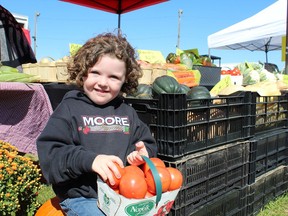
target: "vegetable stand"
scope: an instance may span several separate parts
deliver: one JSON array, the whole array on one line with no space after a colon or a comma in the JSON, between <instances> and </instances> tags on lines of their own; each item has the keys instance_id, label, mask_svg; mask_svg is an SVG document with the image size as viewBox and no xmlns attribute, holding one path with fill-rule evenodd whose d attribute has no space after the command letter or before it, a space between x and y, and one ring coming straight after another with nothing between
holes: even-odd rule
<instances>
[{"instance_id":1,"label":"vegetable stand","mask_svg":"<svg viewBox=\"0 0 288 216\"><path fill-rule=\"evenodd\" d=\"M1 120L0 129L0 139L13 144L22 152L36 154L36 139L46 124L52 112L52 108L48 97L42 84L34 83L4 82L0 82L0 112Z\"/></svg>"},{"instance_id":2,"label":"vegetable stand","mask_svg":"<svg viewBox=\"0 0 288 216\"><path fill-rule=\"evenodd\" d=\"M282 194L288 190L288 172L286 168L280 169L281 166L287 166L288 158L287 104L288 100L288 94L283 92L281 96L262 96L255 92L245 91L230 95L222 95L216 98L205 96L203 100L199 97L206 94L205 90L197 91L197 95L192 97L183 92L191 90L183 88L179 93L175 83L170 83L168 91L176 90L174 93L158 92L158 98L149 97L152 89L142 85L141 97L128 97L124 100L135 109L139 116L149 127L159 146L158 157L163 159L167 166L175 167L182 172L185 180L172 208L169 215L209 215L213 214L226 215L255 215L266 202ZM10 94L1 94L1 99L6 100L10 99L13 104L9 107L17 106L19 115L25 116L25 107L21 101L21 95L25 95L26 102L37 107L37 103L32 103L32 95L40 92L45 93L44 104L50 105L49 114L56 108L66 93L71 90L78 89L75 85L68 85L57 82L44 82L35 84L4 83ZM169 81L156 82L157 86L162 90ZM260 189L269 185L271 190L264 190L262 195L256 194ZM40 108L36 116L43 118L43 112L39 113ZM152 67L150 71L152 75L156 71ZM34 122L45 121L45 118ZM164 71L164 75L168 76L164 69L160 71ZM275 181L277 185L271 185ZM228 200L234 202L228 204ZM33 89L37 86L37 90ZM269 181L273 181L270 185Z\"/></svg>"}]
</instances>

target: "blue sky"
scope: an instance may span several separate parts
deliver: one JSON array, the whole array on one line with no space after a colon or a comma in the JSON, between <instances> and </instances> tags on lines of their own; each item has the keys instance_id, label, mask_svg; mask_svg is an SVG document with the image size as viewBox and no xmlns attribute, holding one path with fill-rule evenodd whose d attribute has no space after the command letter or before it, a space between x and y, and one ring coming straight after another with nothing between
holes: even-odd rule
<instances>
[{"instance_id":1,"label":"blue sky","mask_svg":"<svg viewBox=\"0 0 288 216\"><path fill-rule=\"evenodd\" d=\"M277 0L220 0L216 1L212 0L203 1L187 0L170 0L170 1L138 10L123 14L121 17L121 26L122 32L126 35L132 46L137 49L161 51L165 58L169 52L175 52L178 34L178 10L182 8L183 12L181 17L180 28L180 49L187 49L197 48L200 54L208 54L207 36L211 34L245 19L253 15L276 1ZM29 27L32 37L34 34L35 18L35 13L41 13L37 20L37 60L46 57L51 57L57 59L69 54L69 43L83 44L90 38L100 33L111 31L116 31L118 16L115 14L55 0L8 0L1 1L1 5L13 13L29 16ZM258 61L265 62L265 53L260 51L253 52L249 51L219 50L213 49L210 54L221 57L221 64L249 61ZM281 61L281 51L273 51L268 53L268 58L269 62L276 63L281 71L284 67L285 63Z\"/></svg>"}]
</instances>

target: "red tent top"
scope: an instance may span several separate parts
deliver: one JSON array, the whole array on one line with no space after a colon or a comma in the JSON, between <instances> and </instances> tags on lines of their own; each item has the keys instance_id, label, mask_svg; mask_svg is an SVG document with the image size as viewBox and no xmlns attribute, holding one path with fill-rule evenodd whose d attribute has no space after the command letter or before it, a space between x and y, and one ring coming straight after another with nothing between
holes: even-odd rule
<instances>
[{"instance_id":1,"label":"red tent top","mask_svg":"<svg viewBox=\"0 0 288 216\"><path fill-rule=\"evenodd\" d=\"M112 13L118 14L118 29L120 29L120 20L121 14L129 12L135 10L150 6L164 2L170 1L168 0L61 0L59 1L67 2L75 4L100 10Z\"/></svg>"},{"instance_id":2,"label":"red tent top","mask_svg":"<svg viewBox=\"0 0 288 216\"><path fill-rule=\"evenodd\" d=\"M135 10L154 5L160 3L168 1L169 0L59 0L62 1L80 5L83 6L97 9L112 13L119 14L119 15L125 13Z\"/></svg>"}]
</instances>

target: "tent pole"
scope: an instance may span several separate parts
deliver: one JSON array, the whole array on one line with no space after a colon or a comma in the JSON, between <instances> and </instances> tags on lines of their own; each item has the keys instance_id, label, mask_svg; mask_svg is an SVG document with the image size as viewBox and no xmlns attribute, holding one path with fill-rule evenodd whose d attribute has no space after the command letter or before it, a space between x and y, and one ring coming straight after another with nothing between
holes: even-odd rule
<instances>
[{"instance_id":1,"label":"tent pole","mask_svg":"<svg viewBox=\"0 0 288 216\"><path fill-rule=\"evenodd\" d=\"M120 25L121 22L121 14L118 14L118 35L120 32L121 23Z\"/></svg>"},{"instance_id":2,"label":"tent pole","mask_svg":"<svg viewBox=\"0 0 288 216\"><path fill-rule=\"evenodd\" d=\"M269 40L265 45L265 49L266 59L266 63L268 63L268 50L270 43L272 39L272 37L270 37Z\"/></svg>"},{"instance_id":3,"label":"tent pole","mask_svg":"<svg viewBox=\"0 0 288 216\"><path fill-rule=\"evenodd\" d=\"M121 11L122 5L122 1L120 0L118 0L118 12L117 10L118 14L118 35L120 35L120 31L122 30L120 30L121 26L121 17L122 9Z\"/></svg>"}]
</instances>

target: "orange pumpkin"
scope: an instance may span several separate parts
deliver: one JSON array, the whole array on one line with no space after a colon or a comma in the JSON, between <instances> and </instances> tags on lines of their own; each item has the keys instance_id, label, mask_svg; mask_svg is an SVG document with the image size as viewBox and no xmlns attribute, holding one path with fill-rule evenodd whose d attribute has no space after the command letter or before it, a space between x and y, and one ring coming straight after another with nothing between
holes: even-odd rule
<instances>
[{"instance_id":1,"label":"orange pumpkin","mask_svg":"<svg viewBox=\"0 0 288 216\"><path fill-rule=\"evenodd\" d=\"M36 216L65 216L65 215L61 208L59 204L59 199L57 196L46 201L37 211L35 215Z\"/></svg>"}]
</instances>

